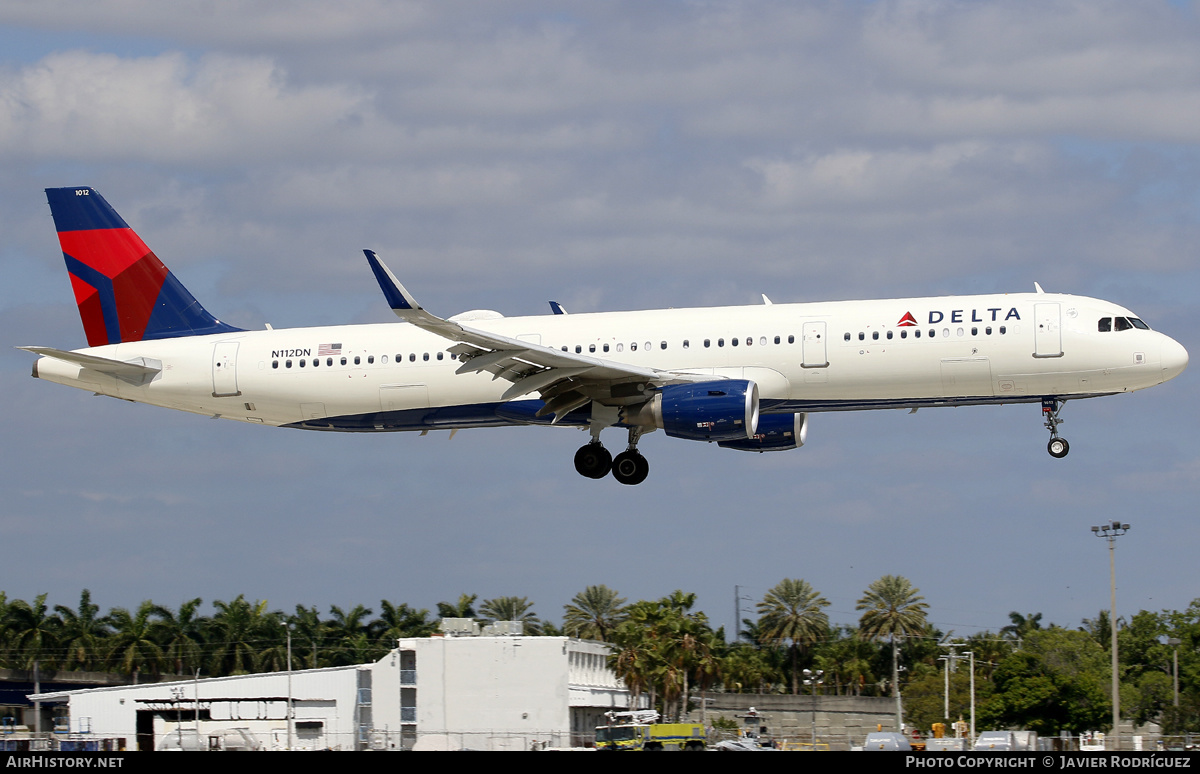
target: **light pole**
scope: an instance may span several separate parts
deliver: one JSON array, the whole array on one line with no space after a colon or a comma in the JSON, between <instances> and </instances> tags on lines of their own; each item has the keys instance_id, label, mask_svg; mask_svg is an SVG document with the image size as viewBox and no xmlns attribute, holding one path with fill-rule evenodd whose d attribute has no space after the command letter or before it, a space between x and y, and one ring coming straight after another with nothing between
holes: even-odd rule
<instances>
[{"instance_id":1,"label":"light pole","mask_svg":"<svg viewBox=\"0 0 1200 774\"><path fill-rule=\"evenodd\" d=\"M285 629L287 646L287 748L290 752L293 748L294 722L292 676L292 653L291 630L287 622L283 620L282 624Z\"/></svg>"},{"instance_id":2,"label":"light pole","mask_svg":"<svg viewBox=\"0 0 1200 774\"><path fill-rule=\"evenodd\" d=\"M1114 744L1112 749L1120 750L1119 724L1120 708L1118 664L1117 621L1115 609L1116 602L1115 557L1115 539L1125 534L1130 528L1130 524L1114 521L1108 524L1090 527L1093 534L1108 541L1110 554L1110 613L1111 635L1111 662L1112 720Z\"/></svg>"},{"instance_id":3,"label":"light pole","mask_svg":"<svg viewBox=\"0 0 1200 774\"><path fill-rule=\"evenodd\" d=\"M804 684L810 686L810 693L813 702L811 735L812 737L812 750L815 751L817 739L816 730L817 698L817 687L823 684L824 670L815 670L803 669L804 680Z\"/></svg>"},{"instance_id":4,"label":"light pole","mask_svg":"<svg viewBox=\"0 0 1200 774\"><path fill-rule=\"evenodd\" d=\"M1167 644L1173 648L1173 706L1178 708L1179 704L1178 664L1178 647L1182 642L1179 638L1168 637Z\"/></svg>"}]
</instances>

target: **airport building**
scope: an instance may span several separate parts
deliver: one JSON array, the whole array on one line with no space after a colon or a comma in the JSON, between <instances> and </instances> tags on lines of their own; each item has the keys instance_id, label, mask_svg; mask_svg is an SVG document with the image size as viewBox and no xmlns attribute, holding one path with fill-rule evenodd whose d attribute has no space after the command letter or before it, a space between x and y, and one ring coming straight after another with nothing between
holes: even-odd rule
<instances>
[{"instance_id":1,"label":"airport building","mask_svg":"<svg viewBox=\"0 0 1200 774\"><path fill-rule=\"evenodd\" d=\"M439 749L521 750L578 745L590 740L605 711L628 708L629 692L606 664L609 645L560 637L530 637L503 633L494 626L486 635L470 628L439 637L403 639L387 656L372 664L137 685L41 693L29 699L62 704L55 735L77 745L90 740L104 743L111 749L147 750L184 749L288 749L380 750Z\"/></svg>"}]
</instances>

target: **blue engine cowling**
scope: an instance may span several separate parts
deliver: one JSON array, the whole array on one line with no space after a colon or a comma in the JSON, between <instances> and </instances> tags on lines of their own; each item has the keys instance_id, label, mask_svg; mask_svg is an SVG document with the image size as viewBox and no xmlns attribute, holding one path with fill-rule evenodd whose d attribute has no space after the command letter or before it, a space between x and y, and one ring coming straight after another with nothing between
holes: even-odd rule
<instances>
[{"instance_id":1,"label":"blue engine cowling","mask_svg":"<svg viewBox=\"0 0 1200 774\"><path fill-rule=\"evenodd\" d=\"M751 438L732 441L719 442L719 446L738 450L759 452L795 449L804 444L807 431L807 415L803 412L793 414L765 414L760 416L756 432Z\"/></svg>"},{"instance_id":2,"label":"blue engine cowling","mask_svg":"<svg viewBox=\"0 0 1200 774\"><path fill-rule=\"evenodd\" d=\"M654 401L655 418L668 436L693 440L716 441L745 441L754 435L758 426L759 414L759 398L757 384L748 380L719 380L701 383L670 385L662 388Z\"/></svg>"}]
</instances>

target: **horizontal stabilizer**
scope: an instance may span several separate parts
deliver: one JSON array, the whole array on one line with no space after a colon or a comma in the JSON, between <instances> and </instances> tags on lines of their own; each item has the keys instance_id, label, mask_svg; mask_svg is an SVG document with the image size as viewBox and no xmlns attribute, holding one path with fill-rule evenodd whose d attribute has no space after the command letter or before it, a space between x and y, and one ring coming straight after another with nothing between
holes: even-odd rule
<instances>
[{"instance_id":1,"label":"horizontal stabilizer","mask_svg":"<svg viewBox=\"0 0 1200 774\"><path fill-rule=\"evenodd\" d=\"M47 347L26 346L17 348L43 357L47 357L75 364L88 369L109 375L135 385L142 385L152 380L162 369L161 361L147 358L138 358L128 361L121 361L70 351L66 351Z\"/></svg>"}]
</instances>

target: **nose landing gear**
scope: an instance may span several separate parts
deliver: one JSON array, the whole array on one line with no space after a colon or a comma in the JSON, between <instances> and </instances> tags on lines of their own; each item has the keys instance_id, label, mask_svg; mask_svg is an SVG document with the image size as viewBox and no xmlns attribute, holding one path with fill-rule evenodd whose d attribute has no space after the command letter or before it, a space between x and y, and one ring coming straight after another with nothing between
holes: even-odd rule
<instances>
[{"instance_id":1,"label":"nose landing gear","mask_svg":"<svg viewBox=\"0 0 1200 774\"><path fill-rule=\"evenodd\" d=\"M1069 444L1066 439L1059 436L1058 431L1058 425L1065 421L1058 417L1066 401L1059 402L1055 399L1042 399L1042 409L1045 419L1044 426L1049 430L1051 437L1047 446L1048 453L1054 458L1063 458L1069 453Z\"/></svg>"}]
</instances>

